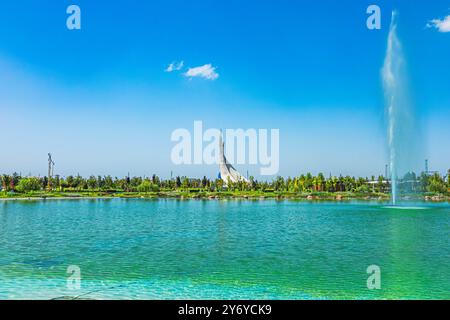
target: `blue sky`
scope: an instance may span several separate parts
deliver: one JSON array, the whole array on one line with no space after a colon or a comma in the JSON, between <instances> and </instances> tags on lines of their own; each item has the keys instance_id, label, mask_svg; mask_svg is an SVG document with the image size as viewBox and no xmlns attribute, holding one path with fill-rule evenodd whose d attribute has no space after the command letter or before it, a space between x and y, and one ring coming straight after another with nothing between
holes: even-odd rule
<instances>
[{"instance_id":1,"label":"blue sky","mask_svg":"<svg viewBox=\"0 0 450 320\"><path fill-rule=\"evenodd\" d=\"M450 5L444 1L331 1L239 1L233 0L173 1L88 1L84 0L60 1L4 1L0 5L0 114L2 138L0 172L46 174L46 153L53 152L56 163L55 172L63 175L74 174L150 175L154 173L167 178L170 173L193 176L217 176L216 166L176 166L171 163L170 152L174 144L170 139L171 132L178 128L193 129L194 120L202 120L206 128L280 128L280 175L291 176L304 172L360 175L367 176L383 173L388 159L385 134L383 93L380 72L384 59L391 12L395 8L399 13L398 28L407 63L411 94L418 112L423 140L423 155L416 155L419 166L427 156L432 169L444 172L450 168L449 127L450 105L450 33L426 26L433 19L443 19L450 14ZM71 3L81 7L82 30L67 30L66 25L66 9ZM382 30L368 30L366 8L371 4L378 4L382 11ZM211 63L219 77L213 79L183 76L188 69ZM182 71L164 72L169 63L185 61ZM259 176L255 167L239 166L240 170Z\"/></svg>"}]
</instances>

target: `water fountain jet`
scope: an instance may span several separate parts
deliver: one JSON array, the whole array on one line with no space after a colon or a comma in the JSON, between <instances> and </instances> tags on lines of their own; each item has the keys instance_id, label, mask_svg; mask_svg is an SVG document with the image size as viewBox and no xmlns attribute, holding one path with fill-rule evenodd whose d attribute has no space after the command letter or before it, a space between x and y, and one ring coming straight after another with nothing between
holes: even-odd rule
<instances>
[{"instance_id":1,"label":"water fountain jet","mask_svg":"<svg viewBox=\"0 0 450 320\"><path fill-rule=\"evenodd\" d=\"M401 43L397 34L397 18L398 14L394 11L392 14L392 18L388 37L386 54L382 71L382 76L386 107L387 132L388 142L392 200L392 204L396 206L398 194L398 178L400 174L404 174L412 168L412 163L415 159L414 155L416 152L415 137L417 134L417 128L414 110L408 98L407 81L405 66L405 61Z\"/></svg>"}]
</instances>

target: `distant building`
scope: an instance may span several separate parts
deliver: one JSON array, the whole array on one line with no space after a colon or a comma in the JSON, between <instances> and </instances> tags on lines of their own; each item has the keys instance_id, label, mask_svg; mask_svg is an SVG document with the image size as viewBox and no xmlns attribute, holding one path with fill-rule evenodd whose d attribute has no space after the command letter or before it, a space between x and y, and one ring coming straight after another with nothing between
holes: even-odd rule
<instances>
[{"instance_id":1,"label":"distant building","mask_svg":"<svg viewBox=\"0 0 450 320\"><path fill-rule=\"evenodd\" d=\"M229 179L232 182L236 182L241 181L248 182L248 179L247 179L242 175L229 163L228 162L225 156L224 148L224 144L222 140L222 136L220 136L219 143L220 150L219 157L219 179L223 179L225 186L228 182Z\"/></svg>"},{"instance_id":2,"label":"distant building","mask_svg":"<svg viewBox=\"0 0 450 320\"><path fill-rule=\"evenodd\" d=\"M429 168L429 163L427 158L425 161L425 169L424 173L429 176L434 175L436 173L438 173L438 171L430 171Z\"/></svg>"}]
</instances>

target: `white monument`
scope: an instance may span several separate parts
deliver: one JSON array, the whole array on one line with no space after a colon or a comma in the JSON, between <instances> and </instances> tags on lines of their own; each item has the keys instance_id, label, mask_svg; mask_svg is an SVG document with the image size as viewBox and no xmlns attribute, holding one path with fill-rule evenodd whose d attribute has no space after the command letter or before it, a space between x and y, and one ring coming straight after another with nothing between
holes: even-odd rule
<instances>
[{"instance_id":1,"label":"white monument","mask_svg":"<svg viewBox=\"0 0 450 320\"><path fill-rule=\"evenodd\" d=\"M232 182L237 182L241 181L246 182L250 182L242 175L229 163L228 162L225 156L224 148L224 144L222 140L222 136L220 136L219 145L220 143L219 163L219 167L220 171L219 174L219 178L223 180L225 185L227 184L229 179Z\"/></svg>"}]
</instances>

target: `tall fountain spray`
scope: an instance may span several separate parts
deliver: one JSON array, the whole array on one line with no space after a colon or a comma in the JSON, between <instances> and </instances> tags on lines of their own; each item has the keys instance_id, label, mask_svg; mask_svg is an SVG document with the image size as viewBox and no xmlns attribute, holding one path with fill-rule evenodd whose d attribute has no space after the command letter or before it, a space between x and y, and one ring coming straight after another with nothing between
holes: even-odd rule
<instances>
[{"instance_id":1,"label":"tall fountain spray","mask_svg":"<svg viewBox=\"0 0 450 320\"><path fill-rule=\"evenodd\" d=\"M389 155L391 182L392 198L392 204L395 205L397 201L398 191L398 176L412 170L414 161L417 160L416 153L416 149L419 138L414 109L408 98L407 80L404 57L401 44L397 34L397 13L393 11L387 43L387 50L382 71L382 75L386 107L387 134L388 140Z\"/></svg>"},{"instance_id":2,"label":"tall fountain spray","mask_svg":"<svg viewBox=\"0 0 450 320\"><path fill-rule=\"evenodd\" d=\"M397 98L396 93L396 88L398 85L399 71L398 73L399 66L402 62L401 59L402 55L401 50L401 45L397 36L396 13L393 11L388 38L386 55L382 72L386 103L386 110L388 130L387 134L388 136L389 155L391 178L392 204L396 205L397 189L396 147L396 137L395 132L397 128L397 124L395 115L396 111L396 102Z\"/></svg>"}]
</instances>

